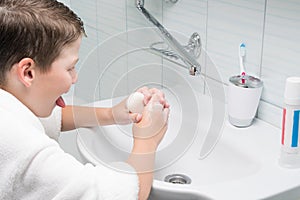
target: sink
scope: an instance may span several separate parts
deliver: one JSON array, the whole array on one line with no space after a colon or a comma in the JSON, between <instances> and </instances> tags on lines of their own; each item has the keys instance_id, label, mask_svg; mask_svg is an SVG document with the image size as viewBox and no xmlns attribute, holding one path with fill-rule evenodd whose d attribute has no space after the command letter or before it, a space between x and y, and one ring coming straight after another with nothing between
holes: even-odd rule
<instances>
[{"instance_id":1,"label":"sink","mask_svg":"<svg viewBox=\"0 0 300 200\"><path fill-rule=\"evenodd\" d=\"M199 148L197 148L197 145L192 146L183 156L171 165L161 170L157 170L154 176L156 180L164 181L164 178L168 175L174 173L184 174L189 176L192 180L191 185L199 186L218 183L234 180L240 179L251 175L255 173L261 169L262 165L259 159L250 154L246 152L241 152L239 146L229 141L228 142L225 136L224 139L218 143L213 151L210 156L204 159L199 159Z\"/></svg>"},{"instance_id":2,"label":"sink","mask_svg":"<svg viewBox=\"0 0 300 200\"><path fill-rule=\"evenodd\" d=\"M152 189L152 190L149 196L148 200L212 200L212 199L200 193L199 191L195 190L191 190L187 189L183 190L180 188L174 188L171 190L166 190L165 188L157 187L159 188Z\"/></svg>"},{"instance_id":3,"label":"sink","mask_svg":"<svg viewBox=\"0 0 300 200\"><path fill-rule=\"evenodd\" d=\"M156 169L162 169L170 165L180 158L190 147L197 138L198 132L202 131L201 137L205 137L207 133L204 128L208 129L209 124L200 128L199 117L197 117L202 110L207 108L203 106L203 109L198 109L197 98L189 98L189 104L182 104L180 99L173 91L165 90L164 92L171 106L171 113L169 119L169 123L168 130L159 147L157 153ZM133 141L131 129L132 125L114 125L110 126L97 127L90 129L78 129L78 140L79 149L85 156L92 156L97 162L108 163L122 160L126 160L132 148ZM117 98L96 102L93 106L99 106L106 107L116 103L124 99L124 97ZM211 117L209 116L204 120L208 122ZM89 152L88 155L84 152ZM190 116L188 117L181 117L183 116ZM190 96L195 94L189 94ZM199 151L201 148L199 145Z\"/></svg>"},{"instance_id":4,"label":"sink","mask_svg":"<svg viewBox=\"0 0 300 200\"><path fill-rule=\"evenodd\" d=\"M149 200L189 199L214 199L229 200L279 199L284 196L299 199L300 189L300 170L296 169L292 170L282 168L277 164L280 151L280 129L255 118L253 125L247 128L237 128L229 124L226 119L222 131L222 135L214 141L216 145L208 156L204 157L200 156L201 149L205 146L206 137L212 121L212 102L210 97L202 94L190 94L185 96L194 97L187 100L188 103L183 104L174 91L164 91L172 107L169 122L169 128L157 152L153 186ZM78 148L84 159L96 165L101 164L108 165L115 161L125 161L129 155L132 145L131 125L123 126L114 125L87 129L78 129L77 140ZM175 184L165 181L166 177L175 174L180 174L190 178L190 183ZM116 98L95 102L95 106L109 106L124 98Z\"/></svg>"}]
</instances>

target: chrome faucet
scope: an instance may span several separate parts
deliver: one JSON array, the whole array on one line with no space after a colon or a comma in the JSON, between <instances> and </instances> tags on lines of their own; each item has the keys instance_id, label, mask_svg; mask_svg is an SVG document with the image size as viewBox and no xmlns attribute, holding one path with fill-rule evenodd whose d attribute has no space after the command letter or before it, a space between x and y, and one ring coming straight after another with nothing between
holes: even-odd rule
<instances>
[{"instance_id":1,"label":"chrome faucet","mask_svg":"<svg viewBox=\"0 0 300 200\"><path fill-rule=\"evenodd\" d=\"M199 75L201 71L201 66L193 56L188 52L185 49L169 32L165 29L163 25L150 14L144 6L144 0L136 0L136 6L139 11L152 23L159 29L160 33L164 40L166 40L170 47L179 54L179 58L187 65L189 66L189 71L190 75Z\"/></svg>"}]
</instances>

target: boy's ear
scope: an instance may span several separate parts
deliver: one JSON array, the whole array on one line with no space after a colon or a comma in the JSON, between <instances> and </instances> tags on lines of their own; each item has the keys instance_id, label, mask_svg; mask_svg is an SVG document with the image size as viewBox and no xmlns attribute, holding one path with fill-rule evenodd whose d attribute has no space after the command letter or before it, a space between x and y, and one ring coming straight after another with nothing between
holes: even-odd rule
<instances>
[{"instance_id":1,"label":"boy's ear","mask_svg":"<svg viewBox=\"0 0 300 200\"><path fill-rule=\"evenodd\" d=\"M17 72L19 80L27 87L30 87L35 77L35 62L30 58L23 58L18 64L17 68Z\"/></svg>"}]
</instances>

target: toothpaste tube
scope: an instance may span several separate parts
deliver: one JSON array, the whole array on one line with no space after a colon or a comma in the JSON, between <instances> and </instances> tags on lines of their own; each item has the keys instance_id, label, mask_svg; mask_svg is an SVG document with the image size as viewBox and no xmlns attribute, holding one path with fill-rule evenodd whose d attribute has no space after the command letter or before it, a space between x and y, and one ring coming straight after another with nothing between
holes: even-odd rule
<instances>
[{"instance_id":1,"label":"toothpaste tube","mask_svg":"<svg viewBox=\"0 0 300 200\"><path fill-rule=\"evenodd\" d=\"M286 81L285 91L284 96L284 103L285 103L283 111L282 123L281 146L281 152L279 162L281 166L289 168L300 168L300 134L299 128L300 122L300 77L289 77Z\"/></svg>"},{"instance_id":2,"label":"toothpaste tube","mask_svg":"<svg viewBox=\"0 0 300 200\"><path fill-rule=\"evenodd\" d=\"M286 109L285 107L283 111L282 126L282 130L281 145L283 146L283 150L287 152L288 153L298 153L299 145L299 125L300 113L300 109L291 108L289 105Z\"/></svg>"}]
</instances>

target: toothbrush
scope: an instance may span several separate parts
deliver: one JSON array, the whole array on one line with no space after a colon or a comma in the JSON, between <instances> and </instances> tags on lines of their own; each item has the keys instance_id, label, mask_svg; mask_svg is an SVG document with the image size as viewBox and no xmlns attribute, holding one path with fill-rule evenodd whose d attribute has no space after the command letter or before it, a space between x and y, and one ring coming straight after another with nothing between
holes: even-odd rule
<instances>
[{"instance_id":1,"label":"toothbrush","mask_svg":"<svg viewBox=\"0 0 300 200\"><path fill-rule=\"evenodd\" d=\"M242 76L242 81L243 85L245 83L245 79L243 78L246 74L246 73L245 69L244 64L246 53L246 45L243 43L241 43L239 47L239 59L240 69L240 73Z\"/></svg>"}]
</instances>

